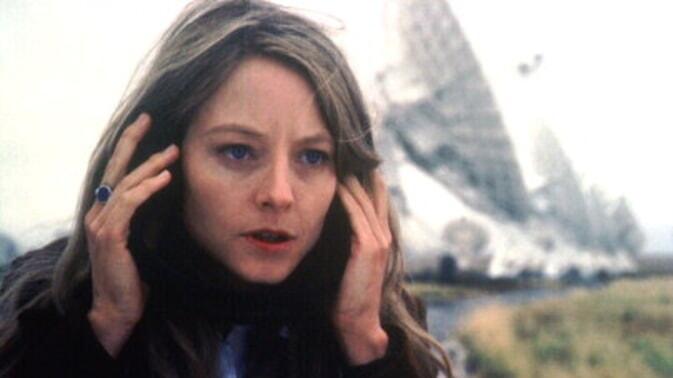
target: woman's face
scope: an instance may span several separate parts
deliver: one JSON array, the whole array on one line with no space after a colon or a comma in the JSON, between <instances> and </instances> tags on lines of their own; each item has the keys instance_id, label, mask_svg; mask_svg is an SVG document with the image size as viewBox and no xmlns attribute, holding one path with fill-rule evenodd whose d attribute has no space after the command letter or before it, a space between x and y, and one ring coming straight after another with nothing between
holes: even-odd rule
<instances>
[{"instance_id":1,"label":"woman's face","mask_svg":"<svg viewBox=\"0 0 673 378\"><path fill-rule=\"evenodd\" d=\"M251 283L279 283L289 276L317 241L327 212L335 194L337 182L333 161L334 143L320 114L311 86L302 76L278 62L268 58L252 57L243 61L199 111L185 138L182 150L182 166L185 177L185 222L189 232L208 252L243 281Z\"/></svg>"}]
</instances>

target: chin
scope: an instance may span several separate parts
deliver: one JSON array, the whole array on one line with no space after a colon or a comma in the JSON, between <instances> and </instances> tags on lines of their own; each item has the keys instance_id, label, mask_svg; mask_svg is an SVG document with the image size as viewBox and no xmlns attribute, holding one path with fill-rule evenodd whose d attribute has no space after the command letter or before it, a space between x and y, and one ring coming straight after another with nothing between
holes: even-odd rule
<instances>
[{"instance_id":1,"label":"chin","mask_svg":"<svg viewBox=\"0 0 673 378\"><path fill-rule=\"evenodd\" d=\"M273 285L282 283L292 273L284 270L274 270L276 269L267 271L265 270L253 272L238 272L237 276L247 283L254 284Z\"/></svg>"},{"instance_id":2,"label":"chin","mask_svg":"<svg viewBox=\"0 0 673 378\"><path fill-rule=\"evenodd\" d=\"M276 285L282 283L286 277L279 278L271 277L262 277L264 278L250 280L246 280L246 282L253 284L268 285Z\"/></svg>"}]
</instances>

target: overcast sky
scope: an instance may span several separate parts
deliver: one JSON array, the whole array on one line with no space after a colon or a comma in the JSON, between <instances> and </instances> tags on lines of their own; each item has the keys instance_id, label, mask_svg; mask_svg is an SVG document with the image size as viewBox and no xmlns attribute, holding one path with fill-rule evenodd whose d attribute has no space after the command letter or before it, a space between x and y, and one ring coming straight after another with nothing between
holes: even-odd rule
<instances>
[{"instance_id":1,"label":"overcast sky","mask_svg":"<svg viewBox=\"0 0 673 378\"><path fill-rule=\"evenodd\" d=\"M669 47L673 29L671 3L651 0L633 1L465 0L449 1L479 59L516 144L525 172L533 171L526 160L530 130L542 124L553 129L586 182L599 184L610 196L626 195L648 235L647 250L673 250L673 181L670 172L673 119L668 92L673 88L673 52ZM73 213L88 155L119 99L137 62L186 2L169 0L96 2L81 0L3 0L0 4L0 216L0 229L17 236L36 226L66 219ZM304 13L331 27L337 42L343 46L367 93L373 93L373 75L396 58L396 39L384 31L391 26L390 7L383 1L295 1L282 2L305 9ZM519 64L532 62L536 53L544 57L538 69L524 78L516 71ZM529 184L534 185L534 175L526 174Z\"/></svg>"}]
</instances>

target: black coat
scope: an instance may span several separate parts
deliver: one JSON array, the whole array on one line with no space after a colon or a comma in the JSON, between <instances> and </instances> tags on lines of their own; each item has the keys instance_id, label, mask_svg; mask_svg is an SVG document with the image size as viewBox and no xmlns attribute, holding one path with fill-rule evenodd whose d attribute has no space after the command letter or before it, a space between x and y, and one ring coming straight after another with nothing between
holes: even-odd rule
<instances>
[{"instance_id":1,"label":"black coat","mask_svg":"<svg viewBox=\"0 0 673 378\"><path fill-rule=\"evenodd\" d=\"M75 305L62 315L52 303L35 306L19 315L18 332L13 338L0 347L0 371L4 377L151 377L145 334L146 324L141 321L117 358L113 359L99 343L86 316L91 304L91 291L83 290ZM400 378L417 376L402 346L404 342L403 332L387 326L390 341L388 351L384 357L363 366L349 367L341 357L336 358L340 362L330 368L335 370L324 376L347 377L361 377ZM296 375L290 373L290 362L299 352L292 345L292 335L286 340L277 336L279 332L266 330L260 327L250 335L250 344L260 346L250 354L258 356L255 361L264 361L248 369L248 377L287 377ZM20 257L13 262L3 282L2 291L19 280L23 274L40 265L54 262L65 246L65 240L59 240L42 249L30 252ZM48 282L37 281L23 288L20 302L29 301L34 293L41 291ZM413 313L424 320L425 313L421 303L416 301ZM4 302L0 308L3 318L11 313ZM326 345L324 352L334 349Z\"/></svg>"}]
</instances>

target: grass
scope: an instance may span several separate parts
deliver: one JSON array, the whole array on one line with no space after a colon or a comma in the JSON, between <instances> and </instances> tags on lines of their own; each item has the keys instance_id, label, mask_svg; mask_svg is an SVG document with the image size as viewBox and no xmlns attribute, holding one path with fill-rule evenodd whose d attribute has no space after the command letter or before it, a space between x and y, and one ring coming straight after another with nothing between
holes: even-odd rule
<instances>
[{"instance_id":1,"label":"grass","mask_svg":"<svg viewBox=\"0 0 673 378\"><path fill-rule=\"evenodd\" d=\"M431 283L413 283L408 286L411 293L422 298L427 301L438 300L445 300L447 301L460 299L471 298L487 295L489 291L483 289L457 285L447 285Z\"/></svg>"},{"instance_id":2,"label":"grass","mask_svg":"<svg viewBox=\"0 0 673 378\"><path fill-rule=\"evenodd\" d=\"M543 301L519 307L495 306L482 309L470 316L461 329L459 336L469 351L468 367L482 377L673 377L673 277L638 281L624 280L615 282L601 289L593 290L580 289L561 299Z\"/></svg>"}]
</instances>

